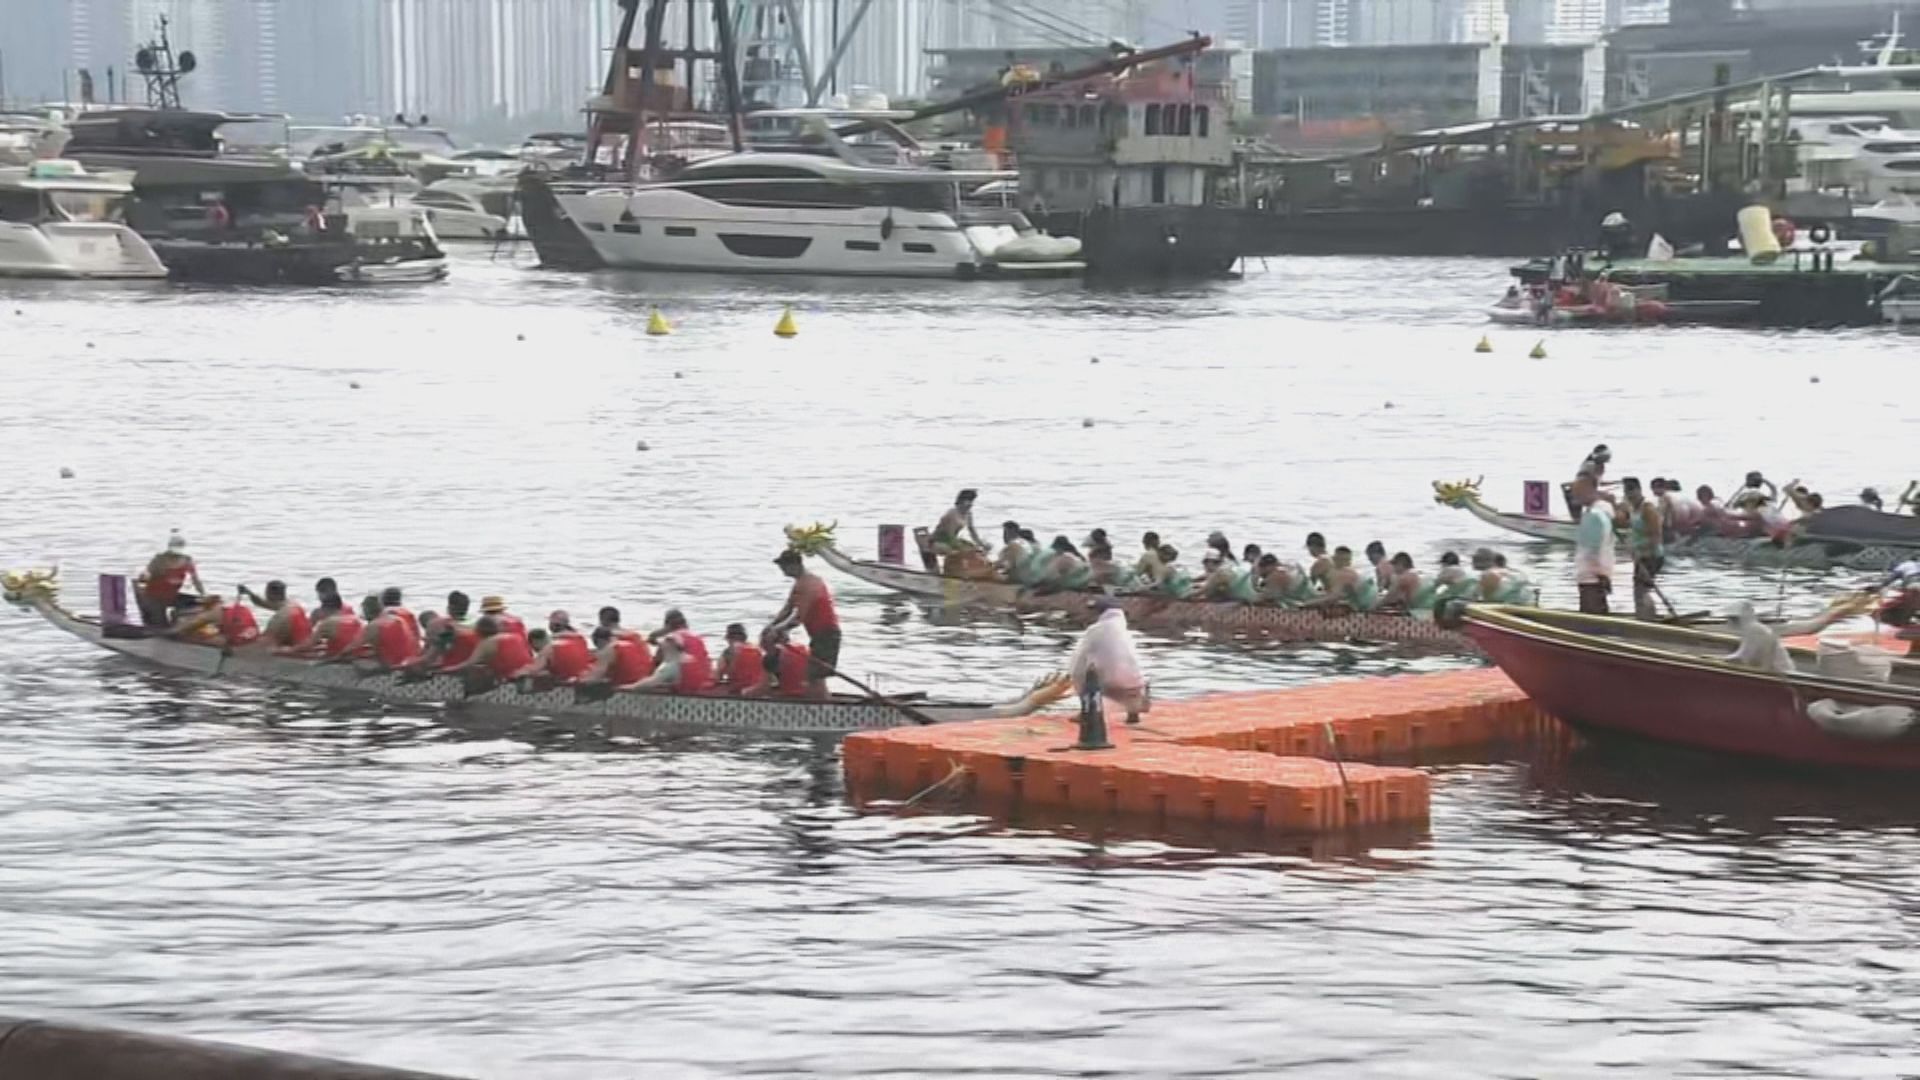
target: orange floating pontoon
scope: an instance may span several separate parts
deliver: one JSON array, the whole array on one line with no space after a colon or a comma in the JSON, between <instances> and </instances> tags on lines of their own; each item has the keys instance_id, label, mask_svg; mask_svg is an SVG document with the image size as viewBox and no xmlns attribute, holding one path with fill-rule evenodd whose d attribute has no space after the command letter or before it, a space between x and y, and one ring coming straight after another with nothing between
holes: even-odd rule
<instances>
[{"instance_id":1,"label":"orange floating pontoon","mask_svg":"<svg viewBox=\"0 0 1920 1080\"><path fill-rule=\"evenodd\" d=\"M1283 834L1318 834L1364 827L1418 825L1429 815L1429 778L1417 769L1367 763L1416 760L1498 744L1528 742L1558 730L1497 669L1471 670L1333 682L1275 691L1225 694L1157 705L1139 727L1110 722L1111 750L1076 750L1076 718L1063 716L958 723L855 734L844 742L844 769L855 801L908 798L944 786L985 812L1008 815L1023 808L1067 810L1079 815L1220 826Z\"/></svg>"}]
</instances>

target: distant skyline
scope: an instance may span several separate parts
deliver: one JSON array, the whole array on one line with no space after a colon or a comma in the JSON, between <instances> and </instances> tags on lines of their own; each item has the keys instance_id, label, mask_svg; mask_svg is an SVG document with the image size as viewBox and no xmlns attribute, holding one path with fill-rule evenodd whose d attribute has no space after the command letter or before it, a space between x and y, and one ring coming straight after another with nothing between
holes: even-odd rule
<instances>
[{"instance_id":1,"label":"distant skyline","mask_svg":"<svg viewBox=\"0 0 1920 1080\"><path fill-rule=\"evenodd\" d=\"M580 107L600 82L619 11L614 0L6 0L11 17L0 28L0 90L11 101L78 98L80 70L90 71L100 100L122 87L138 101L142 84L129 70L136 47L153 36L157 15L169 16L175 47L195 51L202 66L186 83L186 101L201 107L279 112L331 123L351 114L427 116L452 125L523 124L581 126ZM843 58L837 88L875 87L897 99L926 93L929 48L1162 42L1195 30L1243 47L1264 48L1505 40L1525 43L1586 41L1624 20L1665 16L1665 0L874 0ZM831 50L836 0L789 0L816 71ZM742 35L786 33L782 0L746 0ZM671 39L685 41L686 4L675 3L667 15ZM694 38L710 45L710 9L702 5ZM839 18L850 20L861 0L838 0Z\"/></svg>"}]
</instances>

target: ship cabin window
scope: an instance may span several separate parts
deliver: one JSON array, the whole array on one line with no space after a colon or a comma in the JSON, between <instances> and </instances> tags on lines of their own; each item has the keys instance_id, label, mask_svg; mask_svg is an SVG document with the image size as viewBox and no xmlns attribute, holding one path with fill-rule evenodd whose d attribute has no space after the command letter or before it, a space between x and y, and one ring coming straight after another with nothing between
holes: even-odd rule
<instances>
[{"instance_id":1,"label":"ship cabin window","mask_svg":"<svg viewBox=\"0 0 1920 1080\"><path fill-rule=\"evenodd\" d=\"M1082 105L1078 107L1079 125L1084 128L1093 128L1098 122L1098 111L1093 105Z\"/></svg>"},{"instance_id":2,"label":"ship cabin window","mask_svg":"<svg viewBox=\"0 0 1920 1080\"><path fill-rule=\"evenodd\" d=\"M1075 109L1071 106L1066 106L1062 111L1062 126L1066 128L1071 129L1077 126L1077 114Z\"/></svg>"},{"instance_id":3,"label":"ship cabin window","mask_svg":"<svg viewBox=\"0 0 1920 1080\"><path fill-rule=\"evenodd\" d=\"M914 182L875 184L833 183L805 169L753 166L705 168L681 182L694 192L717 202L737 206L834 209L889 206L922 211L952 210L958 201L952 183Z\"/></svg>"},{"instance_id":4,"label":"ship cabin window","mask_svg":"<svg viewBox=\"0 0 1920 1080\"><path fill-rule=\"evenodd\" d=\"M1191 105L1180 105L1178 109L1178 121L1176 134L1184 136L1192 134L1192 126L1193 118Z\"/></svg>"},{"instance_id":5,"label":"ship cabin window","mask_svg":"<svg viewBox=\"0 0 1920 1080\"><path fill-rule=\"evenodd\" d=\"M1161 134L1162 118L1161 106L1156 103L1151 103L1145 106L1144 127L1144 134L1150 136Z\"/></svg>"},{"instance_id":6,"label":"ship cabin window","mask_svg":"<svg viewBox=\"0 0 1920 1080\"><path fill-rule=\"evenodd\" d=\"M0 221L30 223L38 220L42 217L41 201L37 192L29 191L10 191L0 190Z\"/></svg>"},{"instance_id":7,"label":"ship cabin window","mask_svg":"<svg viewBox=\"0 0 1920 1080\"><path fill-rule=\"evenodd\" d=\"M918 254L935 254L935 248L933 244L921 242L905 242L901 245L904 252Z\"/></svg>"},{"instance_id":8,"label":"ship cabin window","mask_svg":"<svg viewBox=\"0 0 1920 1080\"><path fill-rule=\"evenodd\" d=\"M1210 111L1208 106L1203 105L1196 108L1196 132L1198 136L1204 138L1209 136L1210 122Z\"/></svg>"}]
</instances>

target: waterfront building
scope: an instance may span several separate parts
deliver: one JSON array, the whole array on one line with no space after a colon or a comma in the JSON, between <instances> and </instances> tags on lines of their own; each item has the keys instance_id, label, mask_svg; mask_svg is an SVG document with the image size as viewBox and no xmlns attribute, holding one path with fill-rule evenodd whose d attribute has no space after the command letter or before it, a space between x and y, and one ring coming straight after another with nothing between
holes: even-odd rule
<instances>
[{"instance_id":1,"label":"waterfront building","mask_svg":"<svg viewBox=\"0 0 1920 1080\"><path fill-rule=\"evenodd\" d=\"M1408 131L1486 120L1588 112L1603 105L1606 82L1605 50L1599 46L1533 46L1463 43L1434 45L1359 47L1337 50L1268 50L1254 54L1254 114L1286 121L1285 130L1312 140L1316 130L1335 142L1365 140L1387 130Z\"/></svg>"}]
</instances>

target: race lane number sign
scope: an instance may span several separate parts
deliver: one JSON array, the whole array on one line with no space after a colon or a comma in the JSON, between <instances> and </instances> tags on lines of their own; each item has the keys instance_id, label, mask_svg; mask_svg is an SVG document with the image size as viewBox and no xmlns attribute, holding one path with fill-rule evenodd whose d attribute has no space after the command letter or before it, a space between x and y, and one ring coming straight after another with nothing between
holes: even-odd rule
<instances>
[{"instance_id":1,"label":"race lane number sign","mask_svg":"<svg viewBox=\"0 0 1920 1080\"><path fill-rule=\"evenodd\" d=\"M1524 485L1523 500L1523 511L1527 516L1544 517L1551 515L1550 488L1547 481L1525 481Z\"/></svg>"}]
</instances>

